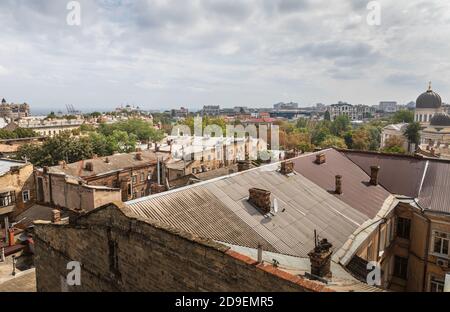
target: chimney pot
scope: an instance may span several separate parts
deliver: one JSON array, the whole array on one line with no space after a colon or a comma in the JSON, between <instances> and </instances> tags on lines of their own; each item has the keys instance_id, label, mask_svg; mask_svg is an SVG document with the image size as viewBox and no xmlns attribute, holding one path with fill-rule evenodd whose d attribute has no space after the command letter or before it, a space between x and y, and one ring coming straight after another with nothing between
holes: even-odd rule
<instances>
[{"instance_id":1,"label":"chimney pot","mask_svg":"<svg viewBox=\"0 0 450 312\"><path fill-rule=\"evenodd\" d=\"M252 188L250 189L249 190L249 197L248 201L256 207L263 215L270 213L271 209L271 192L266 190L256 188Z\"/></svg>"},{"instance_id":2,"label":"chimney pot","mask_svg":"<svg viewBox=\"0 0 450 312\"><path fill-rule=\"evenodd\" d=\"M316 164L320 164L318 165L326 163L326 155L323 153L319 153L321 154L316 155Z\"/></svg>"},{"instance_id":3,"label":"chimney pot","mask_svg":"<svg viewBox=\"0 0 450 312\"><path fill-rule=\"evenodd\" d=\"M61 214L59 210L55 209L56 210L52 210L52 223L57 223L61 221Z\"/></svg>"},{"instance_id":4,"label":"chimney pot","mask_svg":"<svg viewBox=\"0 0 450 312\"><path fill-rule=\"evenodd\" d=\"M370 180L370 184L375 186L378 185L378 178L380 167L378 166L371 166L371 173Z\"/></svg>"},{"instance_id":5,"label":"chimney pot","mask_svg":"<svg viewBox=\"0 0 450 312\"><path fill-rule=\"evenodd\" d=\"M335 180L335 193L340 195L341 194L343 193L342 188L342 176L340 175L336 175Z\"/></svg>"}]
</instances>

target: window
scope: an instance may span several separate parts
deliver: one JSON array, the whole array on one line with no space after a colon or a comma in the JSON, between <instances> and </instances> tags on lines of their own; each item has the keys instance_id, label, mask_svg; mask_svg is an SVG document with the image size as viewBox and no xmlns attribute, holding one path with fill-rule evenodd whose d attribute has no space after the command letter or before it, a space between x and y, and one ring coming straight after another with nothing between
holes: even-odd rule
<instances>
[{"instance_id":1,"label":"window","mask_svg":"<svg viewBox=\"0 0 450 312\"><path fill-rule=\"evenodd\" d=\"M449 256L449 252L450 234L445 233L436 231L434 231L433 236L434 241L433 244L433 252L438 255L447 257Z\"/></svg>"},{"instance_id":2,"label":"window","mask_svg":"<svg viewBox=\"0 0 450 312\"><path fill-rule=\"evenodd\" d=\"M30 191L28 190L24 191L22 193L23 202L26 203L30 201Z\"/></svg>"},{"instance_id":3,"label":"window","mask_svg":"<svg viewBox=\"0 0 450 312\"><path fill-rule=\"evenodd\" d=\"M132 192L132 188L131 184L128 183L128 187L127 190L128 196L131 196Z\"/></svg>"},{"instance_id":4,"label":"window","mask_svg":"<svg viewBox=\"0 0 450 312\"><path fill-rule=\"evenodd\" d=\"M144 182L145 180L145 174L143 171L141 174L141 182Z\"/></svg>"},{"instance_id":5,"label":"window","mask_svg":"<svg viewBox=\"0 0 450 312\"><path fill-rule=\"evenodd\" d=\"M145 190L142 190L141 193L141 197L145 197Z\"/></svg>"},{"instance_id":6,"label":"window","mask_svg":"<svg viewBox=\"0 0 450 312\"><path fill-rule=\"evenodd\" d=\"M407 280L407 276L408 260L409 259L396 256L395 255L394 266L394 271L393 275L396 277Z\"/></svg>"},{"instance_id":7,"label":"window","mask_svg":"<svg viewBox=\"0 0 450 312\"><path fill-rule=\"evenodd\" d=\"M444 281L441 280L433 276L432 275L430 282L430 292L443 292L444 290Z\"/></svg>"},{"instance_id":8,"label":"window","mask_svg":"<svg viewBox=\"0 0 450 312\"><path fill-rule=\"evenodd\" d=\"M409 239L410 239L410 232L411 220L406 218L398 217L397 220L397 236L402 238Z\"/></svg>"},{"instance_id":9,"label":"window","mask_svg":"<svg viewBox=\"0 0 450 312\"><path fill-rule=\"evenodd\" d=\"M132 176L132 183L135 184L137 183L137 176Z\"/></svg>"}]
</instances>

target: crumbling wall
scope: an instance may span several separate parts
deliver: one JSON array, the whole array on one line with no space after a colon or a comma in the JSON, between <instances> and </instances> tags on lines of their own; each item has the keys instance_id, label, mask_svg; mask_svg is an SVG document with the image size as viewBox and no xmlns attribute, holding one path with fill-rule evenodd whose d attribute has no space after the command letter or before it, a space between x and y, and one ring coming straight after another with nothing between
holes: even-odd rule
<instances>
[{"instance_id":1,"label":"crumbling wall","mask_svg":"<svg viewBox=\"0 0 450 312\"><path fill-rule=\"evenodd\" d=\"M66 287L64 280L68 272L66 268L68 261L79 261L81 265L81 286L67 287L71 291L251 291L300 291L325 290L323 286L280 271L271 266L257 265L254 260L230 251L227 246L198 238L176 230L126 217L114 204L92 212L71 225L36 224L35 228L37 291L60 291Z\"/></svg>"}]
</instances>

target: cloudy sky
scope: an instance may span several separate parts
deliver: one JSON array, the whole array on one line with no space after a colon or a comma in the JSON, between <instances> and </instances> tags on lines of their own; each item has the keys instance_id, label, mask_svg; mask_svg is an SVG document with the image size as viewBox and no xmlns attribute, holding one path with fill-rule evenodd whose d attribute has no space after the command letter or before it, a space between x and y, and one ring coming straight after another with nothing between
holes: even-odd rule
<instances>
[{"instance_id":1,"label":"cloudy sky","mask_svg":"<svg viewBox=\"0 0 450 312\"><path fill-rule=\"evenodd\" d=\"M29 102L35 111L64 109L67 103L86 111L110 109L122 104L135 104L147 109L165 109L183 106L198 108L207 104L217 104L227 107L237 106L266 107L281 101L295 101L304 106L320 102L330 104L341 100L353 103L376 104L382 100L394 100L404 103L415 99L426 87L429 79L446 102L450 102L450 0L381 0L381 26L371 26L367 24L368 1L360 0L87 0L81 0L81 26L68 26L66 0L0 0L0 96L12 102Z\"/></svg>"}]
</instances>

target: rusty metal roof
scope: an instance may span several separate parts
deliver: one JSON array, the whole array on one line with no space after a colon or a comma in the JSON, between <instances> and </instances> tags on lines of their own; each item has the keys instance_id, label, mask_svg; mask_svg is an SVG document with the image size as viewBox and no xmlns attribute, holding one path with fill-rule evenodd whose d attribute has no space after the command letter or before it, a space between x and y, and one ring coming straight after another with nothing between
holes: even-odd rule
<instances>
[{"instance_id":1,"label":"rusty metal roof","mask_svg":"<svg viewBox=\"0 0 450 312\"><path fill-rule=\"evenodd\" d=\"M200 236L231 244L255 248L259 242L264 242L270 251L304 257L314 248L314 229L318 232L319 236L328 238L333 244L335 249L339 249L357 228L369 218L365 215L299 174L285 176L278 172L278 164L262 167L200 183L180 189L129 202L126 204L133 213L141 217L153 219ZM277 214L265 216L247 202L249 188L260 188L270 191L272 202L277 199L279 209Z\"/></svg>"},{"instance_id":2,"label":"rusty metal roof","mask_svg":"<svg viewBox=\"0 0 450 312\"><path fill-rule=\"evenodd\" d=\"M390 194L387 190L380 186L374 186L369 184L370 177L365 172L337 150L331 149L307 155L293 159L294 165L294 169L319 186L358 211L370 218L375 217ZM343 193L340 195L335 194L335 175L342 175L342 183ZM319 165L315 163L316 155L322 153L326 155L326 163Z\"/></svg>"},{"instance_id":3,"label":"rusty metal roof","mask_svg":"<svg viewBox=\"0 0 450 312\"><path fill-rule=\"evenodd\" d=\"M156 153L148 150L141 152L142 160L136 160L136 153L131 153L117 154L105 157L100 157L68 164L63 167L62 165L55 166L50 168L50 173L63 173L71 176L84 178L98 176L112 172L119 171L129 168L132 168L157 163L157 156L165 160L170 156L166 153ZM93 170L91 171L86 170L86 163L93 163Z\"/></svg>"},{"instance_id":4,"label":"rusty metal roof","mask_svg":"<svg viewBox=\"0 0 450 312\"><path fill-rule=\"evenodd\" d=\"M361 168L368 174L370 174L370 167L376 165L380 166L379 177L379 183L393 194L403 195L413 197L417 197L419 192L420 186L424 171L426 162L422 159L412 157L391 155L378 153L370 153L350 151L344 151L343 153L353 162Z\"/></svg>"}]
</instances>

